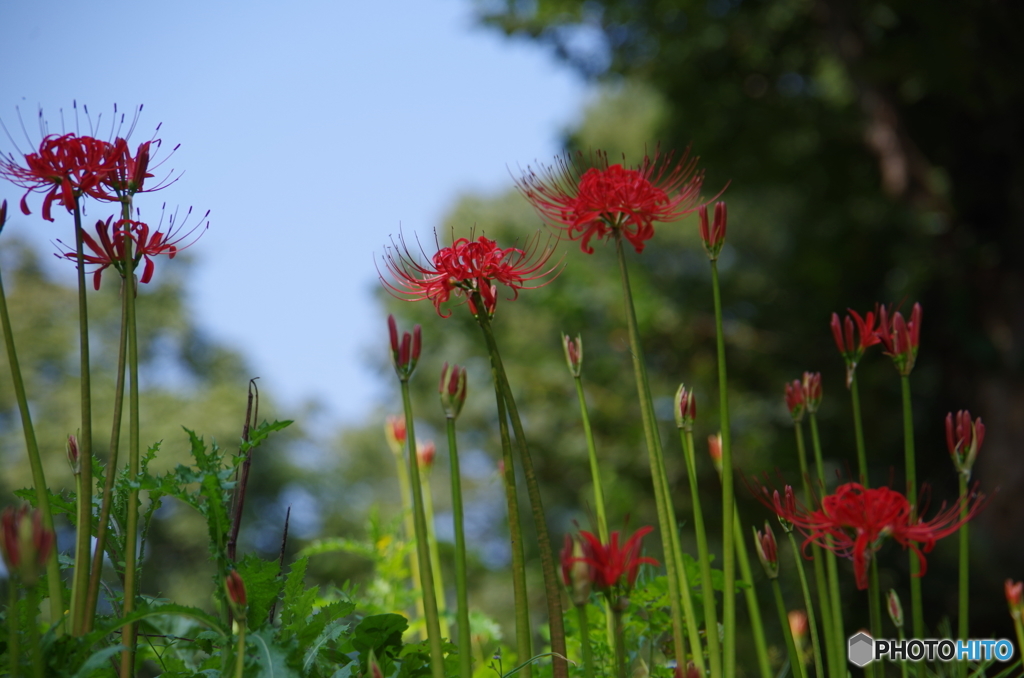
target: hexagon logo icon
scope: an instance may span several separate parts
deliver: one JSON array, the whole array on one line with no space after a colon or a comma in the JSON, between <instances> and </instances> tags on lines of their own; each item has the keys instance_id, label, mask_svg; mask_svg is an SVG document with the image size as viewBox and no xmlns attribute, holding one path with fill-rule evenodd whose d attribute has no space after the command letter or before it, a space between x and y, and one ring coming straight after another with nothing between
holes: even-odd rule
<instances>
[{"instance_id":1,"label":"hexagon logo icon","mask_svg":"<svg viewBox=\"0 0 1024 678\"><path fill-rule=\"evenodd\" d=\"M848 658L850 662L859 667L864 667L873 660L874 648L874 642L871 636L863 632L859 632L848 639Z\"/></svg>"}]
</instances>

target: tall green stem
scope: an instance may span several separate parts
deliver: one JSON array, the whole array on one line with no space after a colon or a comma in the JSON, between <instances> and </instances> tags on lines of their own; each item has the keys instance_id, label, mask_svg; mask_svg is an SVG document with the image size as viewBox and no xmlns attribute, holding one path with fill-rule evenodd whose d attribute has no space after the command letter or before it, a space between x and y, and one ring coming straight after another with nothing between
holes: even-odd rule
<instances>
[{"instance_id":1,"label":"tall green stem","mask_svg":"<svg viewBox=\"0 0 1024 678\"><path fill-rule=\"evenodd\" d=\"M723 570L724 580L723 621L725 632L723 652L725 675L730 677L736 675L736 652L735 629L736 623L735 600L735 550L732 526L735 513L730 423L728 404L727 373L721 297L717 260L712 259L711 263L715 318L720 398L720 413L722 444L723 528Z\"/></svg>"},{"instance_id":2,"label":"tall green stem","mask_svg":"<svg viewBox=\"0 0 1024 678\"><path fill-rule=\"evenodd\" d=\"M857 376L854 370L851 379L850 388L858 464L859 474L859 481L865 488L869 488L869 478L866 457L866 450L863 429Z\"/></svg>"},{"instance_id":3,"label":"tall green stem","mask_svg":"<svg viewBox=\"0 0 1024 678\"><path fill-rule=\"evenodd\" d=\"M84 245L80 203L76 196L73 212L75 224L79 319L81 432L79 439L79 457L81 465L82 493L77 508L74 583L73 588L77 596L71 606L76 615L72 620L72 633L77 636L82 635L84 627L85 599L89 578L92 513L92 435L91 390L87 295L84 261Z\"/></svg>"},{"instance_id":4,"label":"tall green stem","mask_svg":"<svg viewBox=\"0 0 1024 678\"><path fill-rule=\"evenodd\" d=\"M826 647L830 648L830 672L841 672L846 662L847 651L842 614L842 606L839 594L838 566L835 553L814 545L815 575L818 585L819 596L821 596L826 580L829 594L829 599L820 598L822 607L823 629L827 637ZM826 492L826 484L822 450L815 411L810 416L812 442L818 479L822 493ZM827 564L827 581L821 566L822 559ZM859 405L854 409L859 413ZM831 663L833 656L835 664Z\"/></svg>"},{"instance_id":5,"label":"tall green stem","mask_svg":"<svg viewBox=\"0 0 1024 678\"><path fill-rule=\"evenodd\" d=\"M6 350L11 371L12 381L19 409L34 486L37 506L41 512L44 527L54 533L54 527L47 485L29 408L27 396L16 351L2 279L0 277L0 321L2 325ZM52 549L46 564L47 583L48 587L51 622L56 624L64 617L64 607L62 597L62 587L56 549ZM56 630L58 636L63 634L63 626L57 625Z\"/></svg>"},{"instance_id":6,"label":"tall green stem","mask_svg":"<svg viewBox=\"0 0 1024 678\"><path fill-rule=\"evenodd\" d=\"M8 598L8 606L6 616L6 620L9 632L7 652L9 664L9 670L11 678L19 678L20 664L19 629L19 612L17 608L18 598L18 588L16 580L16 575L12 572L7 580Z\"/></svg>"},{"instance_id":7,"label":"tall green stem","mask_svg":"<svg viewBox=\"0 0 1024 678\"><path fill-rule=\"evenodd\" d=\"M788 535L798 572L806 610L808 625L811 637L816 676L820 678L825 678L821 648L817 629L814 605L807 578L800 549L792 532L788 531Z\"/></svg>"},{"instance_id":8,"label":"tall green stem","mask_svg":"<svg viewBox=\"0 0 1024 678\"><path fill-rule=\"evenodd\" d=\"M594 678L593 655L590 643L589 624L587 612L587 605L585 604L575 606L576 610L580 632L581 648L584 666L584 678Z\"/></svg>"},{"instance_id":9,"label":"tall green stem","mask_svg":"<svg viewBox=\"0 0 1024 678\"><path fill-rule=\"evenodd\" d=\"M477 308L482 310L476 316L485 337L501 394L505 402L518 448L528 492L537 538L548 612L554 678L568 678L568 665L565 658L566 652L564 624L561 602L561 587L558 580L551 542L549 536L538 482L519 413L513 396L484 304L477 293Z\"/></svg>"},{"instance_id":10,"label":"tall green stem","mask_svg":"<svg viewBox=\"0 0 1024 678\"><path fill-rule=\"evenodd\" d=\"M446 423L449 452L455 548L455 564L457 601L456 622L457 620L460 674L461 678L472 678L471 633L469 619L467 570L460 468L457 449L455 422L454 417L448 417Z\"/></svg>"},{"instance_id":11,"label":"tall green stem","mask_svg":"<svg viewBox=\"0 0 1024 678\"><path fill-rule=\"evenodd\" d=\"M503 459L504 483L506 495L512 558L512 574L518 660L523 667L522 671L527 678L531 675L532 669L532 642L525 574L525 555L519 511L514 461L509 430L506 405L499 386L496 368L492 359L492 365Z\"/></svg>"},{"instance_id":12,"label":"tall green stem","mask_svg":"<svg viewBox=\"0 0 1024 678\"><path fill-rule=\"evenodd\" d=\"M434 524L434 516L432 496L428 473L421 473L422 492L427 533L428 547L438 608L439 626L441 636L450 638L450 628L444 616L446 611L444 596L444 590L439 553Z\"/></svg>"},{"instance_id":13,"label":"tall green stem","mask_svg":"<svg viewBox=\"0 0 1024 678\"><path fill-rule=\"evenodd\" d=\"M246 631L246 623L243 621L239 623L239 629L236 650L236 660L235 665L234 678L244 678L245 641Z\"/></svg>"},{"instance_id":14,"label":"tall green stem","mask_svg":"<svg viewBox=\"0 0 1024 678\"><path fill-rule=\"evenodd\" d=\"M787 610L777 578L772 578L771 583L780 620L780 624L782 628L787 648L793 675L799 678L806 678L806 668L796 648L791 629L789 623Z\"/></svg>"},{"instance_id":15,"label":"tall green stem","mask_svg":"<svg viewBox=\"0 0 1024 678\"><path fill-rule=\"evenodd\" d=\"M44 664L41 645L39 639L39 627L37 618L39 603L37 587L34 583L33 585L28 587L27 595L27 599L29 627L29 643L31 650L31 658L34 678L43 678L44 674Z\"/></svg>"},{"instance_id":16,"label":"tall green stem","mask_svg":"<svg viewBox=\"0 0 1024 678\"><path fill-rule=\"evenodd\" d=\"M623 613L614 607L615 603L613 603L613 612L615 623L615 650L617 673L618 678L626 678L626 657L624 631L622 620Z\"/></svg>"},{"instance_id":17,"label":"tall green stem","mask_svg":"<svg viewBox=\"0 0 1024 678\"><path fill-rule=\"evenodd\" d=\"M415 540L415 532L411 492L407 463L404 457L403 443L399 442L397 448L393 450L396 464L403 510L402 515L406 540ZM415 596L415 605L418 616L421 620L425 617L423 603L423 598L419 588L420 578L418 556L418 551L412 551L409 557L410 574L412 581L411 585Z\"/></svg>"},{"instance_id":18,"label":"tall green stem","mask_svg":"<svg viewBox=\"0 0 1024 678\"><path fill-rule=\"evenodd\" d=\"M673 625L673 639L677 662L684 666L686 657L685 646L683 639L683 621L680 607L679 570L684 565L676 559L672 536L674 532L670 518L673 512L670 500L665 491L668 482L664 480L664 465L660 437L654 412L646 369L644 361L630 285L624 250L620 233L616 230L616 246L624 295L625 313L646 443L655 494L656 508L663 541L670 598L670 608ZM704 669L703 655L699 642L693 646L693 659L703 675ZM692 619L688 626L692 633L695 629Z\"/></svg>"},{"instance_id":19,"label":"tall green stem","mask_svg":"<svg viewBox=\"0 0 1024 678\"><path fill-rule=\"evenodd\" d=\"M137 282L132 268L128 265L124 292L127 303L129 396L128 477L131 487L128 496L125 532L125 568L123 614L128 616L135 608L135 599L138 593L138 537L139 491L136 484L140 469L140 428L138 362L138 344L136 310ZM134 675L137 625L133 623L125 626L122 632L122 642L127 648L121 655L121 678L129 678ZM133 240L125 233L126 261L130 261Z\"/></svg>"},{"instance_id":20,"label":"tall green stem","mask_svg":"<svg viewBox=\"0 0 1024 678\"><path fill-rule=\"evenodd\" d=\"M959 577L958 594L959 598L958 615L958 638L967 640L969 631L969 526L967 521L968 507L965 501L961 511L960 519L962 523L959 529ZM959 496L966 497L968 489L968 476L961 472L959 476ZM967 662L959 662L960 674L962 678L967 675Z\"/></svg>"},{"instance_id":21,"label":"tall green stem","mask_svg":"<svg viewBox=\"0 0 1024 678\"><path fill-rule=\"evenodd\" d=\"M756 589L753 585L753 576L746 542L743 538L739 513L734 510L733 533L740 573L744 580L750 584L744 590L759 667L762 678L772 678L773 674L771 670L766 639Z\"/></svg>"},{"instance_id":22,"label":"tall green stem","mask_svg":"<svg viewBox=\"0 0 1024 678\"><path fill-rule=\"evenodd\" d=\"M427 530L416 449L413 413L408 379L404 377L401 381L401 388L406 425L410 482L412 493L414 524L420 574L420 585L423 593L426 627L431 653L431 669L433 678L444 678L444 662L442 640L440 632L438 611L428 544Z\"/></svg>"},{"instance_id":23,"label":"tall green stem","mask_svg":"<svg viewBox=\"0 0 1024 678\"><path fill-rule=\"evenodd\" d=\"M702 596L710 666L712 677L722 676L721 648L717 631L718 627L716 604L711 571L711 554L708 545L697 481L692 430L680 429L680 435L691 493L694 529L697 542L701 576Z\"/></svg>"},{"instance_id":24,"label":"tall green stem","mask_svg":"<svg viewBox=\"0 0 1024 678\"><path fill-rule=\"evenodd\" d=\"M917 491L913 417L909 376L901 374L901 386L904 432L905 462L905 471L907 487L907 498L911 506L911 521L915 521L919 510L917 502ZM920 568L916 554L911 549L909 553L911 602L913 623L913 633L915 638L926 638L923 613ZM919 678L924 678L924 663L917 662L917 671Z\"/></svg>"}]
</instances>

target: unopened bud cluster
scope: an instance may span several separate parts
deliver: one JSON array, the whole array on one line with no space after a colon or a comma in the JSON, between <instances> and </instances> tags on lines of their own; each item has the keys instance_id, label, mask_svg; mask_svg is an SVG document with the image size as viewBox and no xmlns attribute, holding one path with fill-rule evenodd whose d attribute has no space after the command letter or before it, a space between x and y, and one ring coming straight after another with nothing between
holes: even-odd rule
<instances>
[{"instance_id":1,"label":"unopened bud cluster","mask_svg":"<svg viewBox=\"0 0 1024 678\"><path fill-rule=\"evenodd\" d=\"M447 418L456 419L460 414L466 399L467 378L465 369L455 364L450 365L445 361L441 374L439 386L439 392L442 408Z\"/></svg>"},{"instance_id":2,"label":"unopened bud cluster","mask_svg":"<svg viewBox=\"0 0 1024 678\"><path fill-rule=\"evenodd\" d=\"M388 321L392 360L396 373L402 381L407 381L412 374L420 357L421 345L421 329L419 325L415 326L412 334L407 332L403 333L400 341L396 322L393 315L390 315Z\"/></svg>"}]
</instances>

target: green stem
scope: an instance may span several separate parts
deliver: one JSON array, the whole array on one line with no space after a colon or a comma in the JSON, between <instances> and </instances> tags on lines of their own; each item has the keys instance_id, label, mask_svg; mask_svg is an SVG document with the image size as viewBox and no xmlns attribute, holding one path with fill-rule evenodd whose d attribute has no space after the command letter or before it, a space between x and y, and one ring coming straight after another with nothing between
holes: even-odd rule
<instances>
[{"instance_id":1,"label":"green stem","mask_svg":"<svg viewBox=\"0 0 1024 678\"><path fill-rule=\"evenodd\" d=\"M830 673L841 673L846 663L847 651L843 628L842 607L839 597L838 569L835 554L814 545L815 574L823 618L823 631L826 636L826 646L829 650ZM827 487L816 413L812 412L810 416L812 444L820 490L824 494ZM859 428L859 404L855 408L855 428ZM828 569L827 580L821 562L826 561ZM856 394L856 384L854 380L852 390ZM861 433L860 438L863 444L863 437ZM827 589L829 597L825 597Z\"/></svg>"},{"instance_id":2,"label":"green stem","mask_svg":"<svg viewBox=\"0 0 1024 678\"><path fill-rule=\"evenodd\" d=\"M720 399L720 411L722 446L723 526L723 561L724 589L723 623L725 630L725 640L723 649L725 675L730 677L736 675L735 606L735 548L733 542L733 531L729 526L733 524L734 508L734 498L730 424L728 405L727 374L720 285L716 259L711 264L716 330L716 337Z\"/></svg>"},{"instance_id":3,"label":"green stem","mask_svg":"<svg viewBox=\"0 0 1024 678\"><path fill-rule=\"evenodd\" d=\"M851 381L850 390L852 405L859 474L859 481L865 488L869 488L869 480L862 420L858 386L856 371L853 371Z\"/></svg>"},{"instance_id":4,"label":"green stem","mask_svg":"<svg viewBox=\"0 0 1024 678\"><path fill-rule=\"evenodd\" d=\"M671 526L672 511L670 500L665 491L664 466L660 437L654 412L646 369L644 361L630 285L624 250L620 233L616 230L616 246L624 297L625 313L640 407L654 490L659 526L662 536L669 590L670 608L673 625L673 641L677 661L682 667L686 660L686 650L683 638L683 620L680 606L679 573L682 563L676 560L672 536L674 532ZM704 671L703 655L699 642L693 645L693 660L703 675ZM689 622L688 626L692 640L695 625Z\"/></svg>"},{"instance_id":5,"label":"green stem","mask_svg":"<svg viewBox=\"0 0 1024 678\"><path fill-rule=\"evenodd\" d=\"M471 632L469 620L467 570L460 468L457 449L455 419L449 416L446 421L450 463L452 501L455 547L455 564L457 603L457 618L460 678L472 678Z\"/></svg>"},{"instance_id":6,"label":"green stem","mask_svg":"<svg viewBox=\"0 0 1024 678\"><path fill-rule=\"evenodd\" d=\"M77 577L72 578L71 596L69 614L71 620L78 620L81 616L81 612L79 608L79 601L81 597L79 590L79 582ZM78 503L83 495L81 473L74 473L76 506L76 516L80 515Z\"/></svg>"},{"instance_id":7,"label":"green stem","mask_svg":"<svg viewBox=\"0 0 1024 678\"><path fill-rule=\"evenodd\" d=\"M81 434L78 439L80 456L83 500L79 501L77 514L74 580L73 590L78 594L72 605L75 615L72 619L72 633L76 636L82 635L84 629L85 595L88 588L90 560L92 509L92 429L90 359L88 325L87 292L84 262L84 245L80 204L76 196L73 212L75 221L80 350L81 422Z\"/></svg>"},{"instance_id":8,"label":"green stem","mask_svg":"<svg viewBox=\"0 0 1024 678\"><path fill-rule=\"evenodd\" d=\"M911 507L911 522L915 521L919 508L917 504L917 491L913 417L909 376L901 374L901 386L904 432L905 462L905 471L907 487L907 498ZM913 628L914 638L926 638L923 613L921 581L918 558L913 550L908 550L911 577L910 582ZM924 678L924 662L917 662L917 671L919 678Z\"/></svg>"},{"instance_id":9,"label":"green stem","mask_svg":"<svg viewBox=\"0 0 1024 678\"><path fill-rule=\"evenodd\" d=\"M744 590L759 667L762 678L772 678L774 674L772 673L769 659L766 639L756 589L753 584L753 576L746 542L742 537L741 523L738 511L734 511L733 528L734 540L741 577L750 584Z\"/></svg>"},{"instance_id":10,"label":"green stem","mask_svg":"<svg viewBox=\"0 0 1024 678\"><path fill-rule=\"evenodd\" d=\"M8 597L8 606L6 618L9 634L7 653L9 664L9 670L11 678L18 678L20 669L19 658L20 653L18 624L19 618L19 612L17 608L18 598L18 587L16 581L16 575L12 571L7 579Z\"/></svg>"},{"instance_id":11,"label":"green stem","mask_svg":"<svg viewBox=\"0 0 1024 678\"><path fill-rule=\"evenodd\" d=\"M126 508L127 516L125 528L125 568L123 614L128 616L135 608L135 601L138 591L138 537L139 493L137 482L140 469L140 428L138 362L138 344L136 310L137 283L132 267L128 265L124 292L127 303L129 399L128 479L131 484ZM121 657L121 678L129 678L134 675L135 658L137 639L137 624L133 623L125 626L122 632L122 643L126 648ZM132 238L125 235L125 260L130 262Z\"/></svg>"},{"instance_id":12,"label":"green stem","mask_svg":"<svg viewBox=\"0 0 1024 678\"><path fill-rule=\"evenodd\" d=\"M37 618L39 603L38 599L37 586L34 584L28 587L27 598L29 629L29 643L31 650L31 656L34 678L43 678L44 674L44 665L42 654L41 645L39 641L39 627Z\"/></svg>"},{"instance_id":13,"label":"green stem","mask_svg":"<svg viewBox=\"0 0 1024 678\"><path fill-rule=\"evenodd\" d=\"M403 511L402 515L406 540L415 541L415 532L410 485L407 462L404 458L403 450L399 443L399 449L393 450L397 468ZM423 597L419 586L420 578L418 556L418 551L412 551L409 556L410 573L413 593L415 597L415 605L417 614L420 619L424 619Z\"/></svg>"},{"instance_id":14,"label":"green stem","mask_svg":"<svg viewBox=\"0 0 1024 678\"><path fill-rule=\"evenodd\" d=\"M716 604L711 571L711 554L708 545L697 480L692 429L684 431L681 427L680 435L691 493L694 529L697 542L700 567L703 605L711 675L714 678L722 675L721 649L719 640Z\"/></svg>"},{"instance_id":15,"label":"green stem","mask_svg":"<svg viewBox=\"0 0 1024 678\"><path fill-rule=\"evenodd\" d=\"M554 678L568 678L568 665L565 659L566 651L564 625L561 602L561 588L556 572L555 560L546 522L538 481L517 407L513 396L484 304L477 293L477 308L482 310L476 317L484 334L496 373L501 393L506 405L519 452L536 532L548 611L553 672Z\"/></svg>"},{"instance_id":16,"label":"green stem","mask_svg":"<svg viewBox=\"0 0 1024 678\"><path fill-rule=\"evenodd\" d=\"M440 633L443 638L450 638L450 628L445 617L446 609L444 597L444 590L439 553L434 523L434 516L431 487L429 481L429 474L421 473L420 478L422 486L422 493L424 504L425 519L427 530L428 549L430 558L435 592L437 600Z\"/></svg>"},{"instance_id":17,"label":"green stem","mask_svg":"<svg viewBox=\"0 0 1024 678\"><path fill-rule=\"evenodd\" d=\"M245 641L246 631L246 625L242 621L239 625L239 630L236 648L235 678L244 678Z\"/></svg>"},{"instance_id":18,"label":"green stem","mask_svg":"<svg viewBox=\"0 0 1024 678\"><path fill-rule=\"evenodd\" d=\"M624 628L622 620L623 613L614 608L615 603L613 603L613 612L615 623L615 650L617 674L618 678L626 678L626 657L624 633Z\"/></svg>"},{"instance_id":19,"label":"green stem","mask_svg":"<svg viewBox=\"0 0 1024 678\"><path fill-rule=\"evenodd\" d=\"M97 531L97 543L95 547L86 598L86 605L84 633L91 632L97 606L103 563L109 518L112 505L114 483L117 473L117 466L122 419L128 330L126 283L122 277L121 293L122 297L122 313L111 435L102 502Z\"/></svg>"},{"instance_id":20,"label":"green stem","mask_svg":"<svg viewBox=\"0 0 1024 678\"><path fill-rule=\"evenodd\" d=\"M597 461L596 448L581 378L575 376L575 383L587 445L592 481L594 486L595 506L597 515L599 535L602 543L608 543L609 536L606 517L604 497L600 473L600 468Z\"/></svg>"},{"instance_id":21,"label":"green stem","mask_svg":"<svg viewBox=\"0 0 1024 678\"><path fill-rule=\"evenodd\" d=\"M587 604L576 606L580 634L581 648L584 666L584 678L594 678L593 655L590 643L589 624L587 612Z\"/></svg>"},{"instance_id":22,"label":"green stem","mask_svg":"<svg viewBox=\"0 0 1024 678\"><path fill-rule=\"evenodd\" d=\"M45 476L28 404L27 396L16 351L2 280L0 277L0 322L3 328L4 340L23 429L36 497L36 505L41 512L44 527L54 533L54 526ZM50 602L51 623L55 624L63 618L64 610L62 595L62 585L59 568L57 549L52 549L46 564L47 583ZM56 625L56 632L58 637L64 633L62 625Z\"/></svg>"},{"instance_id":23,"label":"green stem","mask_svg":"<svg viewBox=\"0 0 1024 678\"><path fill-rule=\"evenodd\" d=\"M791 667L793 675L799 678L806 678L806 669L800 656L796 648L789 623L787 610L777 578L772 578L771 583L782 629L787 647Z\"/></svg>"},{"instance_id":24,"label":"green stem","mask_svg":"<svg viewBox=\"0 0 1024 678\"><path fill-rule=\"evenodd\" d=\"M524 665L522 669L525 678L530 678L533 666L529 661L532 656L532 642L525 574L526 569L523 537L519 512L514 463L505 402L498 385L497 372L492 359L492 371L494 380L504 471L504 478L511 545L514 606L516 621L517 660Z\"/></svg>"},{"instance_id":25,"label":"green stem","mask_svg":"<svg viewBox=\"0 0 1024 678\"><path fill-rule=\"evenodd\" d=\"M908 664L906 659L900 660L901 674L901 678L908 678ZM905 643L905 637L902 628L901 626L898 630L899 639L901 643ZM1020 634L1020 625L1018 622L1018 634Z\"/></svg>"},{"instance_id":26,"label":"green stem","mask_svg":"<svg viewBox=\"0 0 1024 678\"><path fill-rule=\"evenodd\" d=\"M968 508L965 501L960 517L962 523L959 529L959 581L958 638L967 640L969 631L969 526L967 520ZM968 487L968 477L963 473L959 473L959 496L963 497L967 495ZM960 676L965 677L967 673L967 662L959 662Z\"/></svg>"},{"instance_id":27,"label":"green stem","mask_svg":"<svg viewBox=\"0 0 1024 678\"><path fill-rule=\"evenodd\" d=\"M875 638L880 638L882 625L881 612L879 601L880 592L879 589L877 563L873 553L869 569L868 599L869 607L869 620L871 631L871 635ZM880 676L884 677L885 670L880 664L878 670ZM866 667L874 671L874 667L871 664Z\"/></svg>"},{"instance_id":28,"label":"green stem","mask_svg":"<svg viewBox=\"0 0 1024 678\"><path fill-rule=\"evenodd\" d=\"M816 676L820 678L825 678L821 649L817 627L813 601L808 582L801 552L791 530L788 535L798 572L806 610L808 626L811 637Z\"/></svg>"},{"instance_id":29,"label":"green stem","mask_svg":"<svg viewBox=\"0 0 1024 678\"><path fill-rule=\"evenodd\" d=\"M415 536L420 569L420 583L423 594L427 632L431 653L431 669L433 678L444 678L444 662L442 642L440 631L436 595L428 546L427 528L420 480L415 438L414 423L410 390L407 377L400 380L406 425L410 482L412 493Z\"/></svg>"},{"instance_id":30,"label":"green stem","mask_svg":"<svg viewBox=\"0 0 1024 678\"><path fill-rule=\"evenodd\" d=\"M669 526L670 544L673 561L676 565L677 586L682 605L682 611L696 665L703 674L705 665L691 592L692 586L688 579L682 552L678 527L670 499L671 495L667 481L667 476L662 465L662 495L666 498L667 514Z\"/></svg>"},{"instance_id":31,"label":"green stem","mask_svg":"<svg viewBox=\"0 0 1024 678\"><path fill-rule=\"evenodd\" d=\"M815 547L814 556L816 560L824 553L827 570L827 579L829 591L829 609L832 614L831 628L833 636L833 647L840 674L844 674L847 654L847 638L845 638L842 610L842 601L840 596L838 567L836 555L831 551Z\"/></svg>"}]
</instances>

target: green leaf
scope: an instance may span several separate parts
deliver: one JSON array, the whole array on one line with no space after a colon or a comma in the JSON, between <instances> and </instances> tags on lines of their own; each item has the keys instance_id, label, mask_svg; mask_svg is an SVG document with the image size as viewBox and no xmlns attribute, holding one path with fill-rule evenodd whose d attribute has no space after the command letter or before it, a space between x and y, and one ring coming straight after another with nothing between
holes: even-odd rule
<instances>
[{"instance_id":1,"label":"green leaf","mask_svg":"<svg viewBox=\"0 0 1024 678\"><path fill-rule=\"evenodd\" d=\"M295 632L312 613L316 594L316 589L305 590L304 582L306 569L308 564L308 557L303 556L297 559L292 565L285 583L281 617L282 626Z\"/></svg>"},{"instance_id":2,"label":"green leaf","mask_svg":"<svg viewBox=\"0 0 1024 678\"><path fill-rule=\"evenodd\" d=\"M299 674L287 665L287 650L274 643L275 630L271 628L266 628L247 635L247 640L254 641L255 645L259 648L256 654L259 670L257 674L260 678L298 678Z\"/></svg>"},{"instance_id":3,"label":"green leaf","mask_svg":"<svg viewBox=\"0 0 1024 678\"><path fill-rule=\"evenodd\" d=\"M280 577L280 565L278 560L266 561L253 554L248 554L236 567L245 584L248 604L247 622L250 628L257 628L261 626L267 621L270 607L281 594L284 583Z\"/></svg>"},{"instance_id":4,"label":"green leaf","mask_svg":"<svg viewBox=\"0 0 1024 678\"><path fill-rule=\"evenodd\" d=\"M402 645L402 635L408 627L408 622L405 617L397 614L390 613L365 617L354 630L352 640L353 647L364 656L372 649L378 658L397 655Z\"/></svg>"},{"instance_id":5,"label":"green leaf","mask_svg":"<svg viewBox=\"0 0 1024 678\"><path fill-rule=\"evenodd\" d=\"M345 538L327 538L316 540L300 551L300 555L309 556L327 553L342 552L359 555L371 559L375 559L379 556L373 544Z\"/></svg>"},{"instance_id":6,"label":"green leaf","mask_svg":"<svg viewBox=\"0 0 1024 678\"><path fill-rule=\"evenodd\" d=\"M121 644L100 649L91 655L83 664L75 674L73 678L87 678L95 672L109 663L109 658L125 649Z\"/></svg>"}]
</instances>

